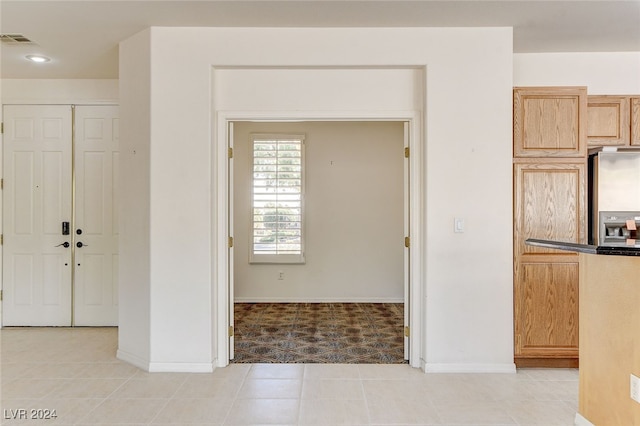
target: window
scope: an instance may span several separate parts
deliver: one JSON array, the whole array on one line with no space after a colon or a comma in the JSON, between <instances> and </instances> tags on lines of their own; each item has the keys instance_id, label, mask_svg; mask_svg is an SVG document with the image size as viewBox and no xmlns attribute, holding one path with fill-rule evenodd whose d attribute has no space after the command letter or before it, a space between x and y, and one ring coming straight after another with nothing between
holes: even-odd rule
<instances>
[{"instance_id":1,"label":"window","mask_svg":"<svg viewBox=\"0 0 640 426\"><path fill-rule=\"evenodd\" d=\"M304 236L303 232L304 202L304 135L253 134L252 139L253 154L252 175L252 222L250 262L255 263L304 263Z\"/></svg>"}]
</instances>

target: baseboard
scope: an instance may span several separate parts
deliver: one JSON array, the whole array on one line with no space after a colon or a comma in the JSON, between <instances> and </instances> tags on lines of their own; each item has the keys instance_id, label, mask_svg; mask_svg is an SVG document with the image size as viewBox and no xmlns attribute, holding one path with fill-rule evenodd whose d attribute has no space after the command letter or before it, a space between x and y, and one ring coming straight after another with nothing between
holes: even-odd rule
<instances>
[{"instance_id":1,"label":"baseboard","mask_svg":"<svg viewBox=\"0 0 640 426\"><path fill-rule=\"evenodd\" d=\"M404 298L391 298L351 297L340 298L330 297L323 297L319 298L309 297L238 297L234 298L234 303L404 303Z\"/></svg>"},{"instance_id":2,"label":"baseboard","mask_svg":"<svg viewBox=\"0 0 640 426\"><path fill-rule=\"evenodd\" d=\"M596 426L593 424L579 413L576 413L574 424L577 426Z\"/></svg>"},{"instance_id":3,"label":"baseboard","mask_svg":"<svg viewBox=\"0 0 640 426\"><path fill-rule=\"evenodd\" d=\"M189 373L212 373L214 369L214 363L155 363L153 362L149 364L149 372Z\"/></svg>"},{"instance_id":4,"label":"baseboard","mask_svg":"<svg viewBox=\"0 0 640 426\"><path fill-rule=\"evenodd\" d=\"M117 351L116 357L121 360L130 363L136 367L148 372L161 372L184 373L211 373L214 369L214 363L160 363L150 362L137 356L121 350Z\"/></svg>"},{"instance_id":5,"label":"baseboard","mask_svg":"<svg viewBox=\"0 0 640 426\"><path fill-rule=\"evenodd\" d=\"M516 373L516 367L514 363L496 364L478 364L474 363L466 364L442 363L425 363L423 368L424 368L425 373Z\"/></svg>"},{"instance_id":6,"label":"baseboard","mask_svg":"<svg viewBox=\"0 0 640 426\"><path fill-rule=\"evenodd\" d=\"M579 368L579 360L577 357L567 358L517 358L517 356L514 360L517 368Z\"/></svg>"},{"instance_id":7,"label":"baseboard","mask_svg":"<svg viewBox=\"0 0 640 426\"><path fill-rule=\"evenodd\" d=\"M118 349L116 355L117 358L145 371L149 371L149 361L138 356L127 352L120 349Z\"/></svg>"}]
</instances>

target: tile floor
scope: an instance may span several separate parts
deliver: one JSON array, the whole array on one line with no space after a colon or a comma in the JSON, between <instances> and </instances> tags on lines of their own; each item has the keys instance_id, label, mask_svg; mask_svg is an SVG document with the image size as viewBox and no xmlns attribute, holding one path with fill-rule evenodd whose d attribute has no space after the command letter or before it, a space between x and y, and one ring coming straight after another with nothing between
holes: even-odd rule
<instances>
[{"instance_id":1,"label":"tile floor","mask_svg":"<svg viewBox=\"0 0 640 426\"><path fill-rule=\"evenodd\" d=\"M266 424L289 425L535 425L573 425L577 404L578 370L519 370L517 374L425 374L406 365L336 364L233 364L209 374L147 373L116 359L117 330L112 328L80 329L9 329L0 330L1 352L2 424L63 425L127 424L132 425L250 425ZM12 419L24 413L28 416L54 410L58 416L55 420Z\"/></svg>"},{"instance_id":2,"label":"tile floor","mask_svg":"<svg viewBox=\"0 0 640 426\"><path fill-rule=\"evenodd\" d=\"M234 363L289 363L404 364L404 305L400 303L235 303L234 314L234 328L235 342Z\"/></svg>"}]
</instances>

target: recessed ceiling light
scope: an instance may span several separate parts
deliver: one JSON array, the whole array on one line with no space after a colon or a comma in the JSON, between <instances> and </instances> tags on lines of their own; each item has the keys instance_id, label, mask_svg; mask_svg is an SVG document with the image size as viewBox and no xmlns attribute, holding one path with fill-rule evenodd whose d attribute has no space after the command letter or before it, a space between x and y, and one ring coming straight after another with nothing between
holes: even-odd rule
<instances>
[{"instance_id":1,"label":"recessed ceiling light","mask_svg":"<svg viewBox=\"0 0 640 426\"><path fill-rule=\"evenodd\" d=\"M50 58L44 56L38 55L27 55L26 58L32 62L41 63L49 62L50 60Z\"/></svg>"}]
</instances>

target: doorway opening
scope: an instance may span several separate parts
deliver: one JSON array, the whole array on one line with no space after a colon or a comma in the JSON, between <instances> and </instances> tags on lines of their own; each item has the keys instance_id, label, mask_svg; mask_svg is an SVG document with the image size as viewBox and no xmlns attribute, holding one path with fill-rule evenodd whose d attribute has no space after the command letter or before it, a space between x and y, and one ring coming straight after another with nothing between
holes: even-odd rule
<instances>
[{"instance_id":1,"label":"doorway opening","mask_svg":"<svg viewBox=\"0 0 640 426\"><path fill-rule=\"evenodd\" d=\"M234 241L229 253L229 322L234 331L229 343L229 359L233 362L296 362L405 363L409 358L409 277L410 194L409 141L410 123L402 120L334 121L299 121L293 122L237 120L228 122L228 142L232 152L229 161L229 231ZM250 257L255 205L253 194L254 163L251 142L253 134L267 135L304 134L304 205L301 237L304 241L304 263L251 263Z\"/></svg>"}]
</instances>

